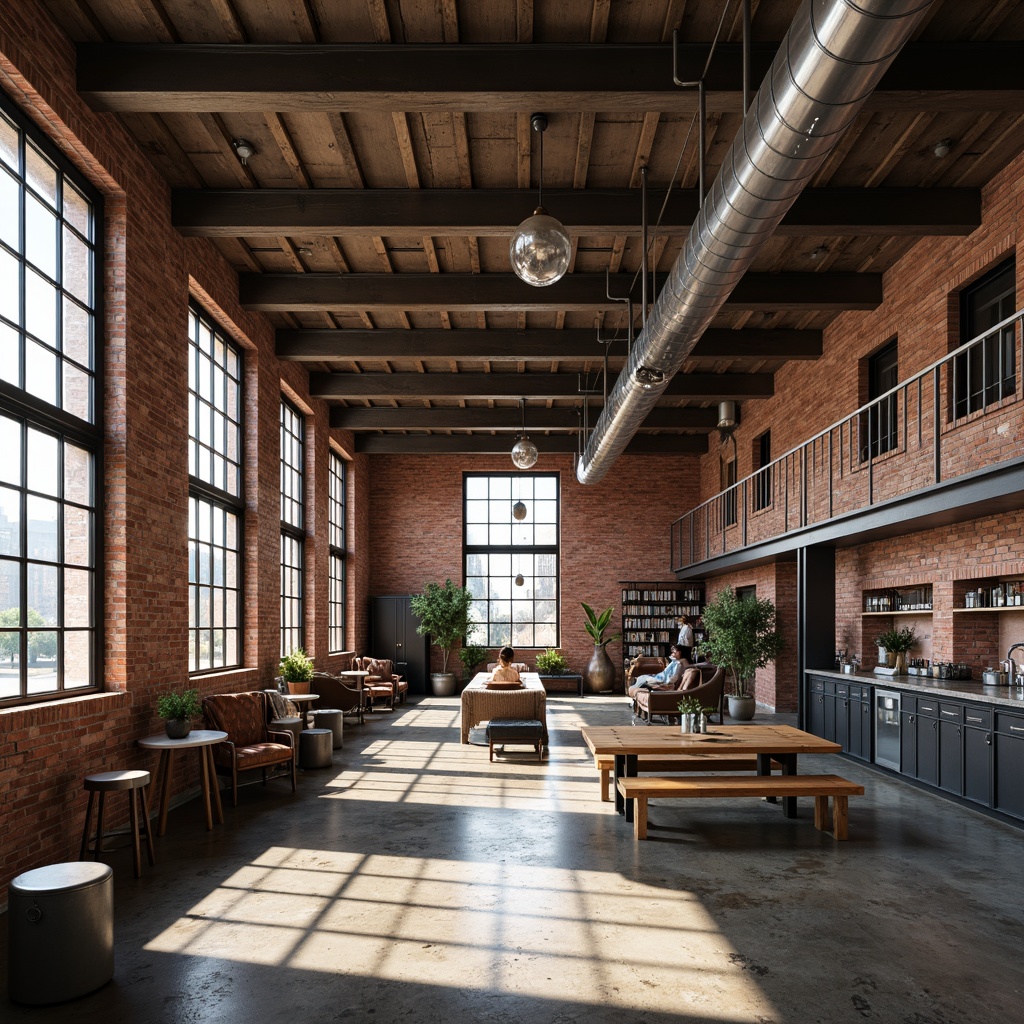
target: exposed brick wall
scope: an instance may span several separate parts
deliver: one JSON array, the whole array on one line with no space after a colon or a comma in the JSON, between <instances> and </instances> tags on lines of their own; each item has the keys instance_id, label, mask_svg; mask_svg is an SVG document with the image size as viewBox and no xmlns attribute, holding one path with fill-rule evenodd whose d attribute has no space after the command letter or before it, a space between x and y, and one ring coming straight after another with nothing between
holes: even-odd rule
<instances>
[{"instance_id":1,"label":"exposed brick wall","mask_svg":"<svg viewBox=\"0 0 1024 1024\"><path fill-rule=\"evenodd\" d=\"M593 654L593 644L583 627L582 600L599 610L614 606L614 623L621 623L621 580L669 581L669 528L679 509L693 504L697 489L695 456L620 458L605 480L594 486L581 486L576 480L570 456L543 456L543 438L536 438L542 453L535 471L560 473L561 516L561 577L560 610L561 648L574 671L583 672ZM513 467L508 456L373 456L369 473L369 543L373 552L369 580L369 595L419 593L429 581L462 583L462 472L507 472ZM607 649L621 677L621 643L613 643ZM440 671L440 653L432 647L433 670ZM530 664L536 650L519 651Z\"/></svg>"}]
</instances>

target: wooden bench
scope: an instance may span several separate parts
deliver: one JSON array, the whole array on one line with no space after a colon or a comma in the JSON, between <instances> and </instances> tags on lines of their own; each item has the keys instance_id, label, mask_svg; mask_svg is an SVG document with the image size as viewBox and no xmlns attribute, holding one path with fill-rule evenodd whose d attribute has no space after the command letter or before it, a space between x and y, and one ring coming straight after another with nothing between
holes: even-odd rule
<instances>
[{"instance_id":1,"label":"wooden bench","mask_svg":"<svg viewBox=\"0 0 1024 1024\"><path fill-rule=\"evenodd\" d=\"M757 755L720 756L710 754L638 755L638 770L645 772L705 772L716 771L731 772L746 771L755 772L757 768ZM614 770L614 755L595 755L595 766L599 773L599 780L601 800L607 802L612 800L613 794L611 783ZM782 766L773 759L772 770L779 770Z\"/></svg>"},{"instance_id":2,"label":"wooden bench","mask_svg":"<svg viewBox=\"0 0 1024 1024\"><path fill-rule=\"evenodd\" d=\"M829 832L828 797L833 798L832 833L836 840L846 840L848 828L848 796L864 794L864 787L834 775L771 775L762 776L621 777L617 785L626 800L634 799L634 831L636 840L647 838L648 802L652 798L775 797L815 796L815 829Z\"/></svg>"}]
</instances>

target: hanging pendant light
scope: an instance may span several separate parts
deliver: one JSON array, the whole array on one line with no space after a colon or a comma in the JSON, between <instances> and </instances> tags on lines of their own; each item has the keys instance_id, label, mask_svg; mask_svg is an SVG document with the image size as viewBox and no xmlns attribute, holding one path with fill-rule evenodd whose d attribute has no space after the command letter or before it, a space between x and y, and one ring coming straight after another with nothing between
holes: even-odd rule
<instances>
[{"instance_id":1,"label":"hanging pendant light","mask_svg":"<svg viewBox=\"0 0 1024 1024\"><path fill-rule=\"evenodd\" d=\"M521 500L517 500L514 504L512 509L512 513L514 520L521 522L527 517L527 506Z\"/></svg>"},{"instance_id":2,"label":"hanging pendant light","mask_svg":"<svg viewBox=\"0 0 1024 1024\"><path fill-rule=\"evenodd\" d=\"M513 269L519 278L532 286L541 287L556 283L567 271L571 256L571 242L562 224L547 213L542 204L543 176L543 134L548 124L546 114L535 113L531 117L531 126L540 136L540 164L538 204L533 214L521 223L512 238L510 246L510 257Z\"/></svg>"},{"instance_id":3,"label":"hanging pendant light","mask_svg":"<svg viewBox=\"0 0 1024 1024\"><path fill-rule=\"evenodd\" d=\"M521 572L516 575L514 582L516 586L523 586L525 582L523 574Z\"/></svg>"},{"instance_id":4,"label":"hanging pendant light","mask_svg":"<svg viewBox=\"0 0 1024 1024\"><path fill-rule=\"evenodd\" d=\"M526 434L525 421L525 399L521 399L522 421L522 431L511 452L512 461L519 469L528 469L533 467L537 462L539 455L538 449Z\"/></svg>"}]
</instances>

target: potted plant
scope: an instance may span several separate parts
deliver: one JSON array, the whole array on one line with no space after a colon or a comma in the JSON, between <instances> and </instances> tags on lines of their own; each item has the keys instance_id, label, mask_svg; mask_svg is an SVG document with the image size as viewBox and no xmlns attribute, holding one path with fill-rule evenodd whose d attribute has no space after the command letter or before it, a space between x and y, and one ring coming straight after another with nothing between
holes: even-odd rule
<instances>
[{"instance_id":1,"label":"potted plant","mask_svg":"<svg viewBox=\"0 0 1024 1024\"><path fill-rule=\"evenodd\" d=\"M290 693L299 694L309 693L314 670L314 662L301 647L280 659L279 670Z\"/></svg>"},{"instance_id":2,"label":"potted plant","mask_svg":"<svg viewBox=\"0 0 1024 1024\"><path fill-rule=\"evenodd\" d=\"M738 599L731 587L727 587L705 606L702 616L707 635L699 644L700 653L713 663L722 667L732 679L732 691L728 698L730 718L747 721L753 717L755 704L750 688L757 668L763 667L776 659L781 651L782 639L776 627L775 605L769 599L759 599L754 596Z\"/></svg>"},{"instance_id":3,"label":"potted plant","mask_svg":"<svg viewBox=\"0 0 1024 1024\"><path fill-rule=\"evenodd\" d=\"M553 648L549 648L536 656L537 673L545 675L561 675L570 674L567 660L560 652Z\"/></svg>"},{"instance_id":4,"label":"potted plant","mask_svg":"<svg viewBox=\"0 0 1024 1024\"><path fill-rule=\"evenodd\" d=\"M442 673L431 673L431 683L434 694L438 696L452 696L456 689L456 676L448 671L448 661L453 648L462 641L469 629L469 613L472 597L467 588L455 584L448 578L443 586L433 582L426 585L423 593L412 597L410 604L411 610L421 620L415 631L420 635L430 635L432 643L442 651Z\"/></svg>"},{"instance_id":5,"label":"potted plant","mask_svg":"<svg viewBox=\"0 0 1024 1024\"><path fill-rule=\"evenodd\" d=\"M614 688L615 676L614 665L606 650L608 644L621 638L621 632L609 633L612 606L599 614L587 603L581 601L586 617L584 627L594 642L594 652L585 673L588 690L593 693L608 693Z\"/></svg>"},{"instance_id":6,"label":"potted plant","mask_svg":"<svg viewBox=\"0 0 1024 1024\"><path fill-rule=\"evenodd\" d=\"M172 692L161 695L157 702L157 714L165 720L165 730L169 738L178 739L187 737L191 730L192 719L200 715L202 710L198 690L193 688L178 692Z\"/></svg>"},{"instance_id":7,"label":"potted plant","mask_svg":"<svg viewBox=\"0 0 1024 1024\"><path fill-rule=\"evenodd\" d=\"M487 652L487 648L474 645L464 645L459 652L459 658L463 665L464 671L463 679L467 683L475 673L477 666L486 659Z\"/></svg>"},{"instance_id":8,"label":"potted plant","mask_svg":"<svg viewBox=\"0 0 1024 1024\"><path fill-rule=\"evenodd\" d=\"M702 732L707 731L704 727L707 718L714 714L715 709L703 706L698 698L691 696L684 696L678 701L677 706L681 716L681 731L685 733Z\"/></svg>"},{"instance_id":9,"label":"potted plant","mask_svg":"<svg viewBox=\"0 0 1024 1024\"><path fill-rule=\"evenodd\" d=\"M916 634L915 626L913 624L903 627L884 630L875 637L874 642L879 649L879 664L885 664L891 667L896 666L899 674L906 674L906 654L918 641ZM892 654L892 661L888 659Z\"/></svg>"}]
</instances>

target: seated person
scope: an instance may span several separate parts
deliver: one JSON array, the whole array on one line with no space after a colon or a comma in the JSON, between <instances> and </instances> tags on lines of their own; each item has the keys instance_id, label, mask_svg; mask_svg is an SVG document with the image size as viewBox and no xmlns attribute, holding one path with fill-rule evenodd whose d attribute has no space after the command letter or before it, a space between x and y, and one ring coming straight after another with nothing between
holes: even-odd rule
<instances>
[{"instance_id":1,"label":"seated person","mask_svg":"<svg viewBox=\"0 0 1024 1024\"><path fill-rule=\"evenodd\" d=\"M678 688L684 668L690 663L685 659L683 646L677 644L673 644L670 651L670 660L668 665L659 673L652 675L641 675L631 689L670 690Z\"/></svg>"},{"instance_id":2,"label":"seated person","mask_svg":"<svg viewBox=\"0 0 1024 1024\"><path fill-rule=\"evenodd\" d=\"M521 682L519 673L511 664L515 656L514 650L510 647L506 646L501 649L498 656L498 665L491 674L491 681L510 682Z\"/></svg>"}]
</instances>

